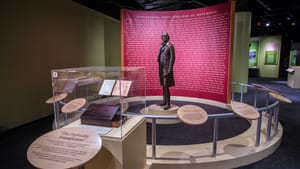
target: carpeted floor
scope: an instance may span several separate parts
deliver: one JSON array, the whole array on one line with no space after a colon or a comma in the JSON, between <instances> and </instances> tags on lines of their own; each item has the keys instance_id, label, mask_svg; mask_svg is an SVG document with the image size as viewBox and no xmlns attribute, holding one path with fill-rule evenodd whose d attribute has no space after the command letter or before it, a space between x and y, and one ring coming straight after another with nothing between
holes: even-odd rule
<instances>
[{"instance_id":1,"label":"carpeted floor","mask_svg":"<svg viewBox=\"0 0 300 169\"><path fill-rule=\"evenodd\" d=\"M238 168L243 169L300 169L300 93L300 89L292 89L286 85L286 81L278 79L273 79L253 78L249 79L249 83L254 83L261 84L282 93L294 102L291 104L280 103L280 114L279 119L283 127L284 131L282 142L278 150L276 151L270 156L258 162ZM26 155L27 147L37 138L43 134L51 130L53 117L51 116L17 128L4 133L0 134L0 169L29 169L33 168L27 160ZM197 142L206 142L210 137L203 138L199 135L191 137L186 131L186 127L188 127L188 131L194 131L194 128L189 128L191 126L179 126L185 124L175 124L170 130L170 126L162 125L158 127L158 134L157 139L159 144L170 144L170 140L175 142L177 144L181 144ZM227 131L220 131L219 139L223 139L227 137L226 135L221 135ZM185 133L185 135L179 134L182 137L174 137L177 133ZM236 132L243 132L243 128ZM239 127L231 126L230 127L235 129ZM148 133L148 143L150 136ZM221 125L226 123L220 122ZM207 125L211 125L209 121ZM208 135L211 132L207 132ZM175 131L182 130L179 132ZM148 126L148 131L150 130Z\"/></svg>"},{"instance_id":2,"label":"carpeted floor","mask_svg":"<svg viewBox=\"0 0 300 169\"><path fill-rule=\"evenodd\" d=\"M280 105L280 109L279 120L283 127L283 133L282 142L278 150L268 157L262 160L252 164L238 168L241 169L300 169L300 89L293 89L287 86L285 80L271 79L263 79L259 78L257 79L250 79L249 83L256 83L264 85L269 88L273 89L282 93L287 97L291 99L293 102L292 104L282 103Z\"/></svg>"}]
</instances>

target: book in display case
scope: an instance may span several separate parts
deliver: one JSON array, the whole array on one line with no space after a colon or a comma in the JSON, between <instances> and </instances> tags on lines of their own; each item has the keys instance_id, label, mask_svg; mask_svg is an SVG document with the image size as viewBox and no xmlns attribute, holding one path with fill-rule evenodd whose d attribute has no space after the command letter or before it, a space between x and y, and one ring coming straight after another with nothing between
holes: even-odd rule
<instances>
[{"instance_id":1,"label":"book in display case","mask_svg":"<svg viewBox=\"0 0 300 169\"><path fill-rule=\"evenodd\" d=\"M145 108L146 104L145 89L145 71L143 67L107 67L97 66L95 67L86 67L59 69L53 70L51 72L53 96L46 101L46 102L54 105L54 121L53 125L55 129L57 129L65 126L77 124L85 128L89 128L94 130L100 134L108 136L112 133L121 137L127 132L122 131L125 124L138 123L144 118L141 113L141 109Z\"/></svg>"}]
</instances>

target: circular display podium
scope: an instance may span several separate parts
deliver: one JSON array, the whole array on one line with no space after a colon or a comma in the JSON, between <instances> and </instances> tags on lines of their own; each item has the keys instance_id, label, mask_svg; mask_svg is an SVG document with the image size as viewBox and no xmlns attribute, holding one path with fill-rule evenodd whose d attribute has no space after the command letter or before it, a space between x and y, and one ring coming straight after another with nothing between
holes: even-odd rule
<instances>
[{"instance_id":1,"label":"circular display podium","mask_svg":"<svg viewBox=\"0 0 300 169\"><path fill-rule=\"evenodd\" d=\"M177 115L177 110L180 108L177 105L171 104L169 109L168 110L164 110L163 106L160 106L156 104L153 104L141 110L140 112L144 114L152 115L156 115L160 116L160 115L165 117L168 116L172 116ZM157 122L155 123L160 124L172 124L182 122L178 119L159 119L155 121ZM149 122L151 122L151 119L146 120Z\"/></svg>"},{"instance_id":2,"label":"circular display podium","mask_svg":"<svg viewBox=\"0 0 300 169\"><path fill-rule=\"evenodd\" d=\"M30 163L34 166L38 168L56 169L71 168L83 168L84 164L93 158L100 150L102 145L102 141L100 137L97 133L90 130L77 127L70 127L68 128L63 128L49 132L41 136L34 141L30 146L27 151L27 157Z\"/></svg>"}]
</instances>

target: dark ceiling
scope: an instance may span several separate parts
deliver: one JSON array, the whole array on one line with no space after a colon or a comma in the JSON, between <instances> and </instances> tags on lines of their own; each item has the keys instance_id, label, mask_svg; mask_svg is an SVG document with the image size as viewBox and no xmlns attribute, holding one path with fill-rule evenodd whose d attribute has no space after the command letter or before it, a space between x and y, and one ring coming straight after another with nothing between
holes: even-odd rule
<instances>
[{"instance_id":1,"label":"dark ceiling","mask_svg":"<svg viewBox=\"0 0 300 169\"><path fill-rule=\"evenodd\" d=\"M300 35L300 0L236 0L236 12L243 11L249 11L252 13L252 17L251 36L274 35L280 35L294 41L299 42L300 40L299 33ZM126 9L143 10L152 11L176 10L197 8L214 5L229 1L227 0L157 0L73 0L79 3L90 8L101 12L117 19L120 19L120 9ZM271 25L266 26L267 22Z\"/></svg>"}]
</instances>

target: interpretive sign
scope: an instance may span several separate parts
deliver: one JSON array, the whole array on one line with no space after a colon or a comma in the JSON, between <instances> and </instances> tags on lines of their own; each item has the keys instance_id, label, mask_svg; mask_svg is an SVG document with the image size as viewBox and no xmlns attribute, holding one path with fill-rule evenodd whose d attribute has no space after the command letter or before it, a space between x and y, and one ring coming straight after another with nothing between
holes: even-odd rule
<instances>
[{"instance_id":1,"label":"interpretive sign","mask_svg":"<svg viewBox=\"0 0 300 169\"><path fill-rule=\"evenodd\" d=\"M70 128L63 128L56 130L52 131L41 136L33 142L30 146L27 151L27 157L30 163L36 167L39 168L55 169L62 168L73 168L77 167L82 166L88 161L92 159L99 151L102 145L102 142L100 137L96 132L86 129L78 127L74 127Z\"/></svg>"},{"instance_id":2,"label":"interpretive sign","mask_svg":"<svg viewBox=\"0 0 300 169\"><path fill-rule=\"evenodd\" d=\"M238 102L234 101L232 101L230 105L234 113L235 113L239 116L246 119L253 120L258 119L260 115L258 111L252 106L245 103Z\"/></svg>"},{"instance_id":3,"label":"interpretive sign","mask_svg":"<svg viewBox=\"0 0 300 169\"><path fill-rule=\"evenodd\" d=\"M66 93L63 93L56 95L46 100L47 105L48 104L51 104L62 100L66 98L68 94Z\"/></svg>"},{"instance_id":4,"label":"interpretive sign","mask_svg":"<svg viewBox=\"0 0 300 169\"><path fill-rule=\"evenodd\" d=\"M194 105L185 105L181 107L180 107L177 112L178 118L184 122L185 123L192 125L199 125L204 123L208 120L208 116L206 111L202 108L198 106Z\"/></svg>"},{"instance_id":5,"label":"interpretive sign","mask_svg":"<svg viewBox=\"0 0 300 169\"><path fill-rule=\"evenodd\" d=\"M223 102L227 102L230 95L230 74L231 42L231 3L224 3L219 5L196 9L172 11L146 11L122 10L122 57L124 66L144 66L147 73L146 95L161 95L162 93L159 82L157 58L161 43L161 36L162 32L169 32L170 40L174 46L176 55L174 69L175 86L171 88L171 96L186 96L204 98Z\"/></svg>"},{"instance_id":6,"label":"interpretive sign","mask_svg":"<svg viewBox=\"0 0 300 169\"><path fill-rule=\"evenodd\" d=\"M61 111L64 113L71 113L78 110L83 107L86 103L86 99L84 98L78 98L74 99L69 102L62 107Z\"/></svg>"}]
</instances>

